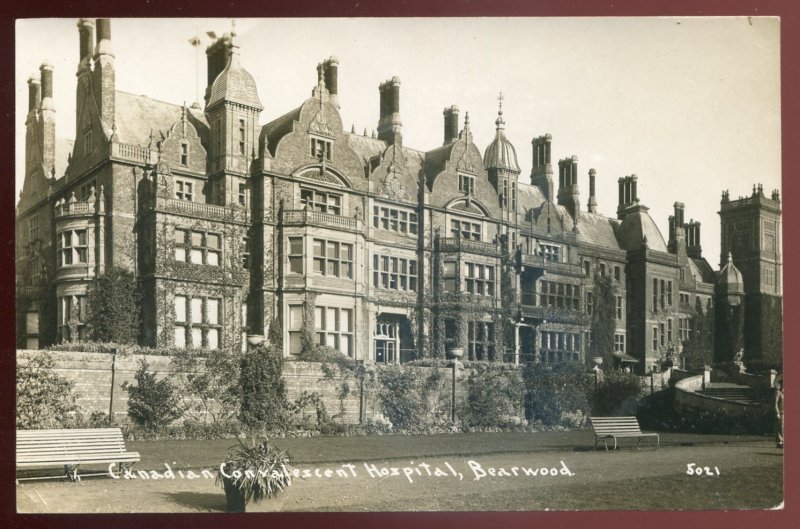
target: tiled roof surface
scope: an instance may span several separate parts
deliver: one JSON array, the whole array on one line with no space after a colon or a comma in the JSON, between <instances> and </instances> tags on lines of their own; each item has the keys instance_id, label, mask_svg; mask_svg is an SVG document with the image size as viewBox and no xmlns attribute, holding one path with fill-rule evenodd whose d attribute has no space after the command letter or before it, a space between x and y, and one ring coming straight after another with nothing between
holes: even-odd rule
<instances>
[{"instance_id":1,"label":"tiled roof surface","mask_svg":"<svg viewBox=\"0 0 800 529\"><path fill-rule=\"evenodd\" d=\"M152 99L141 95L136 95L121 91L116 91L115 115L116 131L119 142L134 145L149 146L151 130L160 131L165 134L174 124L181 119L182 111L182 106ZM207 139L208 124L201 109L188 108L190 115L189 120L197 130L198 134L203 140Z\"/></svg>"},{"instance_id":2,"label":"tiled roof surface","mask_svg":"<svg viewBox=\"0 0 800 529\"><path fill-rule=\"evenodd\" d=\"M655 223L647 212L643 210L627 213L617 232L617 236L621 249L630 250L641 248L645 236L647 239L647 244L649 249L667 253L667 249L664 239Z\"/></svg>"},{"instance_id":3,"label":"tiled roof surface","mask_svg":"<svg viewBox=\"0 0 800 529\"><path fill-rule=\"evenodd\" d=\"M586 243L613 249L621 249L614 230L617 220L597 214L581 211L578 224L578 230L577 237L580 242Z\"/></svg>"}]
</instances>

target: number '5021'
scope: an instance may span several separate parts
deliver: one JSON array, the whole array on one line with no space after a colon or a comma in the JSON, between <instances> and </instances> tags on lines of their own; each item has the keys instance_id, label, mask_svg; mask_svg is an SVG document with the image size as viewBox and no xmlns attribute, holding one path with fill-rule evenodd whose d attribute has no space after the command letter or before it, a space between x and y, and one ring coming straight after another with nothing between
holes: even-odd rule
<instances>
[{"instance_id":1,"label":"number '5021'","mask_svg":"<svg viewBox=\"0 0 800 529\"><path fill-rule=\"evenodd\" d=\"M702 467L698 466L694 463L687 463L687 475L708 476L718 476L721 474L717 466L711 467L706 466Z\"/></svg>"}]
</instances>

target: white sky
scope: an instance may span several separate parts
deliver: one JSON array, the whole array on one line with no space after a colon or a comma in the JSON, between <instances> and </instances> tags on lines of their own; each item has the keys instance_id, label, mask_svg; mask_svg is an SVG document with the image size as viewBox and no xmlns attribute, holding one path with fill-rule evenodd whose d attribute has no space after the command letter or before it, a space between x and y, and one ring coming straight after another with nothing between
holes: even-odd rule
<instances>
[{"instance_id":1,"label":"white sky","mask_svg":"<svg viewBox=\"0 0 800 529\"><path fill-rule=\"evenodd\" d=\"M532 138L550 132L553 136L553 159L578 154L582 208L587 204L589 168L596 168L599 212L614 217L617 204L617 178L633 173L639 176L639 199L647 206L666 240L668 217L676 200L686 204L686 218L702 221L701 239L706 259L717 268L719 256L719 202L722 189L729 189L733 198L751 193L753 183L763 183L766 194L781 186L779 21L775 18L553 18L351 19L236 19L243 64L255 78L263 106L262 125L301 104L316 84L316 64L331 55L339 57L339 89L342 117L347 131L353 123L358 133L377 128L379 104L378 83L397 74L401 79L401 112L405 146L425 151L440 146L443 138L442 109L454 103L469 114L475 143L483 150L494 137L498 92L502 91L507 136L515 146L522 171L519 179L529 183ZM195 101L195 51L187 41L197 33L230 31L231 19L112 19L117 89L178 104ZM24 121L27 108L27 80L44 60L53 64L58 137L74 138L75 80L79 51L77 19L41 19L17 21L16 77L16 197L21 189L24 169ZM199 62L200 96L202 100L206 76L205 39Z\"/></svg>"}]
</instances>

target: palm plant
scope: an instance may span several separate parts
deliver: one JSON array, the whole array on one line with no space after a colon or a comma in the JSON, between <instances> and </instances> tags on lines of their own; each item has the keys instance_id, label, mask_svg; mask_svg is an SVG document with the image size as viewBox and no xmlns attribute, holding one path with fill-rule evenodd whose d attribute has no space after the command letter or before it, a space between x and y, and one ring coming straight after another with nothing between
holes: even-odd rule
<instances>
[{"instance_id":1,"label":"palm plant","mask_svg":"<svg viewBox=\"0 0 800 529\"><path fill-rule=\"evenodd\" d=\"M258 443L253 438L249 444L239 438L239 445L231 448L225 461L221 466L216 482L224 488L228 502L228 510L232 512L243 512L250 501L257 502L273 497L291 485L291 477L292 469L287 452L276 447L266 440Z\"/></svg>"}]
</instances>

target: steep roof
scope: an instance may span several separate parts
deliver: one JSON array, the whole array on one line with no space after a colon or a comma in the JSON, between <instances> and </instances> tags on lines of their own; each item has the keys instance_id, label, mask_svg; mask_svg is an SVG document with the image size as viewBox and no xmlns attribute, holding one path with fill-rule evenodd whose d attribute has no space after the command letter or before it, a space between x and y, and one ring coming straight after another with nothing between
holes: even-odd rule
<instances>
[{"instance_id":1,"label":"steep roof","mask_svg":"<svg viewBox=\"0 0 800 529\"><path fill-rule=\"evenodd\" d=\"M615 234L616 220L597 214L581 211L579 215L577 238L579 242L601 246L612 249L620 249L620 245Z\"/></svg>"},{"instance_id":2,"label":"steep roof","mask_svg":"<svg viewBox=\"0 0 800 529\"><path fill-rule=\"evenodd\" d=\"M148 146L151 140L151 131L156 130L165 133L171 128L173 124L181 119L183 106L156 100L142 95L136 95L121 91L116 91L115 119L116 133L119 142L133 145ZM207 139L208 124L202 111L198 109L189 108L189 121L193 124L205 144Z\"/></svg>"},{"instance_id":3,"label":"steep roof","mask_svg":"<svg viewBox=\"0 0 800 529\"><path fill-rule=\"evenodd\" d=\"M690 258L689 263L692 268L692 272L695 276L696 280L708 283L714 283L715 279L715 272L705 258Z\"/></svg>"},{"instance_id":4,"label":"steep roof","mask_svg":"<svg viewBox=\"0 0 800 529\"><path fill-rule=\"evenodd\" d=\"M262 129L262 135L266 133L266 138L268 142L268 149L274 157L277 145L282 137L292 132L294 120L300 122L300 116L303 105L294 109L268 123Z\"/></svg>"},{"instance_id":5,"label":"steep roof","mask_svg":"<svg viewBox=\"0 0 800 529\"><path fill-rule=\"evenodd\" d=\"M383 153L387 147L387 143L383 140L352 133L347 134L350 148L359 156L365 166L375 157ZM410 148L402 147L402 153L405 158L409 173L416 178L422 166L424 159L424 153Z\"/></svg>"},{"instance_id":6,"label":"steep roof","mask_svg":"<svg viewBox=\"0 0 800 529\"><path fill-rule=\"evenodd\" d=\"M495 138L487 147L484 154L484 169L494 168L501 169L509 169L513 171L519 172L520 170L515 149L509 140L505 137L504 130L504 126L505 122L502 116L502 108L498 112L498 117L496 121L496 134Z\"/></svg>"},{"instance_id":7,"label":"steep roof","mask_svg":"<svg viewBox=\"0 0 800 529\"><path fill-rule=\"evenodd\" d=\"M54 161L55 173L56 178L60 178L65 172L68 166L68 161L70 156L73 151L74 143L73 139L57 138L55 148L55 157Z\"/></svg>"},{"instance_id":8,"label":"steep roof","mask_svg":"<svg viewBox=\"0 0 800 529\"><path fill-rule=\"evenodd\" d=\"M617 239L621 248L627 250L632 250L641 248L646 238L647 245L650 249L666 253L667 249L664 239L656 224L647 212L649 210L644 206L638 205L625 216L617 231Z\"/></svg>"},{"instance_id":9,"label":"steep roof","mask_svg":"<svg viewBox=\"0 0 800 529\"><path fill-rule=\"evenodd\" d=\"M537 208L543 203L545 199L539 187L519 181L517 185L518 193L518 198L517 202L518 212L526 216L529 211Z\"/></svg>"},{"instance_id":10,"label":"steep roof","mask_svg":"<svg viewBox=\"0 0 800 529\"><path fill-rule=\"evenodd\" d=\"M223 100L241 104L261 110L263 106L260 102L255 81L251 74L239 62L239 46L234 35L229 44L227 64L223 71L219 74L213 83L207 107L211 107L215 104Z\"/></svg>"}]
</instances>

